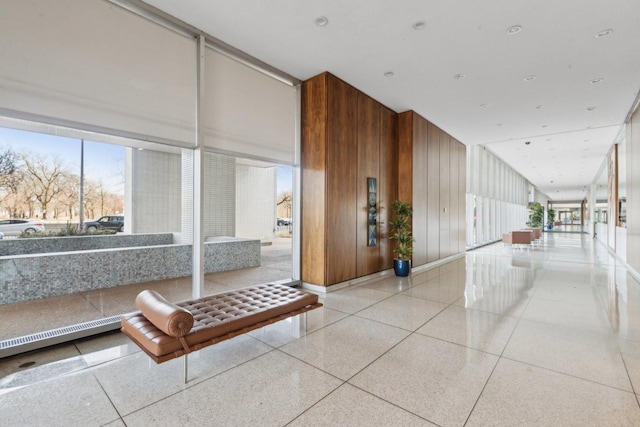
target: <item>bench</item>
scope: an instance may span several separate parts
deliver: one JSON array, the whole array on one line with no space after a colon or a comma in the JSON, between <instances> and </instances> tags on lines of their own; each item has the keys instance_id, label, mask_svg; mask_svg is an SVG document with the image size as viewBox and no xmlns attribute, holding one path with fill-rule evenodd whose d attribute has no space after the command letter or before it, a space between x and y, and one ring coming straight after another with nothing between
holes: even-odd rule
<instances>
[{"instance_id":1,"label":"bench","mask_svg":"<svg viewBox=\"0 0 640 427\"><path fill-rule=\"evenodd\" d=\"M531 244L533 239L534 233L532 230L525 230L521 231L514 231L507 233L503 233L502 238L503 243L508 244L515 246L517 245L521 247L524 246L528 248Z\"/></svg>"},{"instance_id":2,"label":"bench","mask_svg":"<svg viewBox=\"0 0 640 427\"><path fill-rule=\"evenodd\" d=\"M158 293L151 290L142 291L136 298L135 303L140 311L121 316L121 331L136 343L149 357L159 364L185 355L184 376L187 383L187 354L293 316L298 315L322 306L317 295L282 285L269 284L249 287L176 303L169 302Z\"/></svg>"}]
</instances>

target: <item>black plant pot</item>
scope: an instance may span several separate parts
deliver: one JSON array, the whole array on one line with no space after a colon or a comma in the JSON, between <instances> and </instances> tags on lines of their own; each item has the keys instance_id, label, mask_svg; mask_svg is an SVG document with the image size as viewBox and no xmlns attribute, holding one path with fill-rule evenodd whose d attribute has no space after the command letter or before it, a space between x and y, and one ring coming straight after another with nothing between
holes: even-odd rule
<instances>
[{"instance_id":1,"label":"black plant pot","mask_svg":"<svg viewBox=\"0 0 640 427\"><path fill-rule=\"evenodd\" d=\"M395 275L401 277L405 277L409 276L411 269L411 262L410 260L406 260L394 259L394 269Z\"/></svg>"}]
</instances>

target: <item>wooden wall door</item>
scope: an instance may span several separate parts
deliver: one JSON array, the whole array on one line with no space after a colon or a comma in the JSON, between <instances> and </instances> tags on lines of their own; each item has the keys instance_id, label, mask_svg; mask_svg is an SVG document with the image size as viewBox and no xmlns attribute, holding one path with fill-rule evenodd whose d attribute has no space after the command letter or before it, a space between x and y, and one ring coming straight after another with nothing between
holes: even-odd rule
<instances>
[{"instance_id":1,"label":"wooden wall door","mask_svg":"<svg viewBox=\"0 0 640 427\"><path fill-rule=\"evenodd\" d=\"M391 218L391 206L392 202L398 199L398 114L387 108L381 105L380 116L380 152L378 192L378 218L379 224L378 228L379 236L380 257L381 263L378 269L383 270L393 267L393 244L389 239L390 232L389 225Z\"/></svg>"},{"instance_id":2,"label":"wooden wall door","mask_svg":"<svg viewBox=\"0 0 640 427\"><path fill-rule=\"evenodd\" d=\"M362 93L358 93L357 160L355 164L357 172L357 230L356 234L357 242L357 269L358 278L381 270L380 247L376 241L376 246L368 246L368 226L369 222L368 201L368 191L367 182L368 178L375 178L377 199L379 195L377 189L380 183L379 169L380 151L380 120L382 106L373 99Z\"/></svg>"},{"instance_id":3,"label":"wooden wall door","mask_svg":"<svg viewBox=\"0 0 640 427\"><path fill-rule=\"evenodd\" d=\"M327 113L328 123L327 127L326 176L327 187L326 196L326 284L333 284L356 277L356 256L357 243L355 230L357 229L357 190L356 186L357 170L354 166L357 159L357 122L358 100L356 89L333 76L328 75L327 96Z\"/></svg>"},{"instance_id":4,"label":"wooden wall door","mask_svg":"<svg viewBox=\"0 0 640 427\"><path fill-rule=\"evenodd\" d=\"M427 240L428 238L427 257L427 262L432 262L440 259L440 135L442 131L432 123L428 123L428 139L427 143L428 161L428 170L432 172L428 175L427 194L428 213L427 215L428 229Z\"/></svg>"},{"instance_id":5,"label":"wooden wall door","mask_svg":"<svg viewBox=\"0 0 640 427\"><path fill-rule=\"evenodd\" d=\"M440 135L440 213L440 235L439 239L440 249L440 258L449 257L452 253L449 243L450 236L449 232L450 224L451 202L451 192L449 168L450 168L450 136L441 130Z\"/></svg>"}]
</instances>

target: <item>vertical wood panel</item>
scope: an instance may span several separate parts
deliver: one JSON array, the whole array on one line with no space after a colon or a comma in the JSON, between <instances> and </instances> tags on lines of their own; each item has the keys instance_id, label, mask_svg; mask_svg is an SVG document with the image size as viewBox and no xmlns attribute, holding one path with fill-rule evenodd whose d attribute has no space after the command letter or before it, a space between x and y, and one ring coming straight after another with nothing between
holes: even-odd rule
<instances>
[{"instance_id":1,"label":"vertical wood panel","mask_svg":"<svg viewBox=\"0 0 640 427\"><path fill-rule=\"evenodd\" d=\"M327 113L326 106L326 73L306 81L302 84L301 147L301 179L304 190L300 196L302 209L301 222L301 277L303 281L316 284L325 284L325 278L325 188L326 136Z\"/></svg>"},{"instance_id":2,"label":"vertical wood panel","mask_svg":"<svg viewBox=\"0 0 640 427\"><path fill-rule=\"evenodd\" d=\"M356 164L357 112L357 90L333 76L329 75L327 84L328 94L327 160L327 187L326 198L327 202L326 213L327 217L326 228L326 286L354 278L356 274L356 197Z\"/></svg>"},{"instance_id":3,"label":"vertical wood panel","mask_svg":"<svg viewBox=\"0 0 640 427\"><path fill-rule=\"evenodd\" d=\"M412 202L413 192L413 114L413 110L398 114L398 199L404 201Z\"/></svg>"},{"instance_id":4,"label":"vertical wood panel","mask_svg":"<svg viewBox=\"0 0 640 427\"><path fill-rule=\"evenodd\" d=\"M356 249L356 272L357 276L364 276L380 270L380 249L379 245L371 247L367 246L368 238L368 197L367 178L376 178L378 188L380 184L379 174L380 132L380 104L363 93L358 92L357 97L358 118L357 127L357 178L356 183L357 201L356 210L357 214Z\"/></svg>"},{"instance_id":5,"label":"vertical wood panel","mask_svg":"<svg viewBox=\"0 0 640 427\"><path fill-rule=\"evenodd\" d=\"M428 231L428 262L437 261L440 257L440 153L440 144L439 140L441 131L434 124L428 123L428 139L427 143L428 161L428 170L427 187L428 209L427 217Z\"/></svg>"},{"instance_id":6,"label":"vertical wood panel","mask_svg":"<svg viewBox=\"0 0 640 427\"><path fill-rule=\"evenodd\" d=\"M460 143L459 144L459 152L458 156L459 168L459 188L458 192L459 200L459 215L458 219L459 225L459 231L458 242L460 252L464 252L466 249L466 228L467 224L466 217L466 169L467 165L466 156L466 146Z\"/></svg>"},{"instance_id":7,"label":"vertical wood panel","mask_svg":"<svg viewBox=\"0 0 640 427\"><path fill-rule=\"evenodd\" d=\"M458 205L459 201L458 193L459 187L459 164L458 159L460 150L459 149L459 144L454 138L450 138L450 167L449 171L450 181L450 210L449 233L449 254L451 255L459 252L458 241L459 237L458 233L459 229L459 223L458 219L459 215L459 209ZM446 174L446 170L442 172Z\"/></svg>"},{"instance_id":8,"label":"vertical wood panel","mask_svg":"<svg viewBox=\"0 0 640 427\"><path fill-rule=\"evenodd\" d=\"M393 253L393 244L388 240L389 232L389 226L391 203L398 198L398 117L396 113L382 106L380 113L380 167L378 188L379 200L379 238L381 262L380 269L384 270L392 267Z\"/></svg>"},{"instance_id":9,"label":"vertical wood panel","mask_svg":"<svg viewBox=\"0 0 640 427\"><path fill-rule=\"evenodd\" d=\"M450 166L450 136L444 132L440 131L440 206L440 258L444 258L450 255L449 244L450 197L450 177L447 171Z\"/></svg>"},{"instance_id":10,"label":"vertical wood panel","mask_svg":"<svg viewBox=\"0 0 640 427\"><path fill-rule=\"evenodd\" d=\"M414 253L413 251L412 266L419 266L427 263L428 234L427 229L428 201L427 185L428 169L428 149L427 145L428 131L428 122L423 118L414 113L413 122L413 216L413 235L416 240L413 245Z\"/></svg>"}]
</instances>

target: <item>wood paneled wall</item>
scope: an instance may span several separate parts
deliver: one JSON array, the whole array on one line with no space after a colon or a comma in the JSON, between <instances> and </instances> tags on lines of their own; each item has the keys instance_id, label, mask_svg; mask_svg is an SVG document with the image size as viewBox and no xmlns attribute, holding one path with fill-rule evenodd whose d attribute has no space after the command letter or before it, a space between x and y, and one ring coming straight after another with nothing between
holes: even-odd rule
<instances>
[{"instance_id":1,"label":"wood paneled wall","mask_svg":"<svg viewBox=\"0 0 640 427\"><path fill-rule=\"evenodd\" d=\"M397 199L397 114L329 73L324 73L302 83L302 225L302 280L317 285L327 286L390 268L392 261L391 246L388 241L388 215L390 202ZM367 247L368 218L367 213L367 181L368 177L377 178L378 208L378 246Z\"/></svg>"},{"instance_id":2,"label":"wood paneled wall","mask_svg":"<svg viewBox=\"0 0 640 427\"><path fill-rule=\"evenodd\" d=\"M411 202L414 208L413 233L415 237L413 266L419 266L464 251L466 230L466 150L465 146L413 111L398 114L329 73L324 73L304 82L302 88L302 281L318 285L328 286L391 268L393 244L389 240L390 204L397 199ZM378 221L378 245L367 247L368 214L367 179L371 177L377 179Z\"/></svg>"},{"instance_id":3,"label":"wood paneled wall","mask_svg":"<svg viewBox=\"0 0 640 427\"><path fill-rule=\"evenodd\" d=\"M465 251L466 247L466 150L465 146L443 131L414 112L409 111L399 114L399 199L411 202L414 208L413 225L413 234L416 239L412 263L415 267Z\"/></svg>"}]
</instances>

